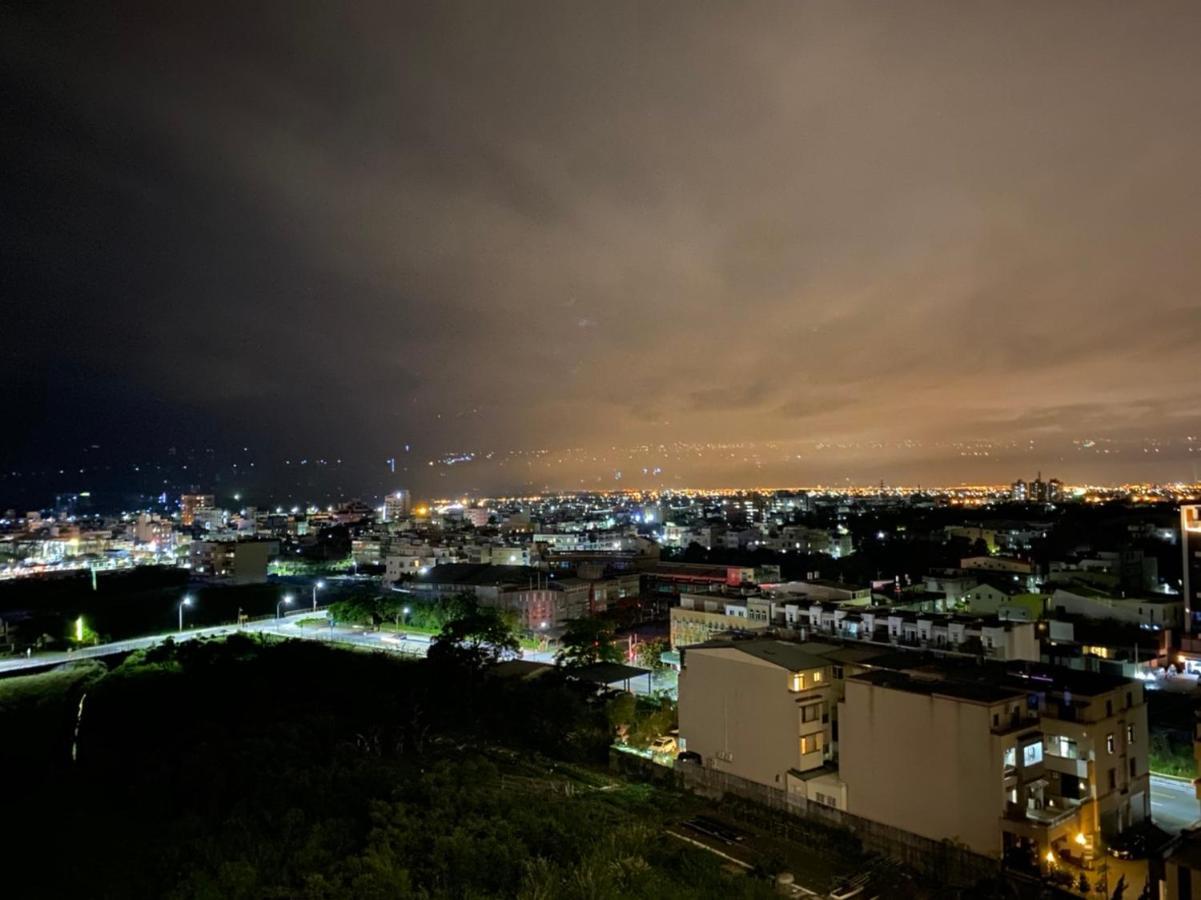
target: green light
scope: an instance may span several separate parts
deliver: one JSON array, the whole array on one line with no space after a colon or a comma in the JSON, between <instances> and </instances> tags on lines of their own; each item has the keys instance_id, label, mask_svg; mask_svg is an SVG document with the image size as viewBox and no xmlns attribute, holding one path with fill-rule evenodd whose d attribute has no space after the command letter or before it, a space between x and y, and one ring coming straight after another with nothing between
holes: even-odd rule
<instances>
[{"instance_id":1,"label":"green light","mask_svg":"<svg viewBox=\"0 0 1201 900\"><path fill-rule=\"evenodd\" d=\"M77 642L82 643L84 638L84 620L82 616L77 618L75 625L75 638Z\"/></svg>"}]
</instances>

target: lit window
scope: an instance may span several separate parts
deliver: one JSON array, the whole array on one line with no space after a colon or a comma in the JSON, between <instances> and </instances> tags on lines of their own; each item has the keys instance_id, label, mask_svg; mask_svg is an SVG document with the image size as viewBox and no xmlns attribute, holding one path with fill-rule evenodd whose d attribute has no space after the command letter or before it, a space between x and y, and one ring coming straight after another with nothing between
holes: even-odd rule
<instances>
[{"instance_id":1,"label":"lit window","mask_svg":"<svg viewBox=\"0 0 1201 900\"><path fill-rule=\"evenodd\" d=\"M1004 750L1003 761L1004 768L1016 768L1016 747L1011 747Z\"/></svg>"},{"instance_id":2,"label":"lit window","mask_svg":"<svg viewBox=\"0 0 1201 900\"><path fill-rule=\"evenodd\" d=\"M1108 754L1113 754L1115 750L1115 735L1111 733L1106 736L1106 749Z\"/></svg>"},{"instance_id":3,"label":"lit window","mask_svg":"<svg viewBox=\"0 0 1201 900\"><path fill-rule=\"evenodd\" d=\"M819 683L823 680L823 676L821 671L815 671L813 674L813 680L815 683Z\"/></svg>"},{"instance_id":4,"label":"lit window","mask_svg":"<svg viewBox=\"0 0 1201 900\"><path fill-rule=\"evenodd\" d=\"M1133 725L1127 725L1127 740L1128 744L1133 744L1135 741L1135 734Z\"/></svg>"},{"instance_id":5,"label":"lit window","mask_svg":"<svg viewBox=\"0 0 1201 900\"><path fill-rule=\"evenodd\" d=\"M797 673L793 673L791 677L791 690L795 692L804 690L804 678L803 674Z\"/></svg>"},{"instance_id":6,"label":"lit window","mask_svg":"<svg viewBox=\"0 0 1201 900\"><path fill-rule=\"evenodd\" d=\"M1043 759L1043 745L1041 741L1038 741L1023 747L1023 766L1032 766L1041 763Z\"/></svg>"}]
</instances>

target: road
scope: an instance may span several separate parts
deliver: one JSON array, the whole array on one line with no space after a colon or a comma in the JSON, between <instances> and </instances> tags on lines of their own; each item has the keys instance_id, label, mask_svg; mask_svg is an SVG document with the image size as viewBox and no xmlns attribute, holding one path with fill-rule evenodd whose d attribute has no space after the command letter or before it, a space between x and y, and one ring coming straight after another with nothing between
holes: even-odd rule
<instances>
[{"instance_id":1,"label":"road","mask_svg":"<svg viewBox=\"0 0 1201 900\"><path fill-rule=\"evenodd\" d=\"M1152 774L1150 778L1152 817L1156 824L1168 832L1175 833L1201 819L1201 806L1196 797L1194 787L1190 781L1166 777Z\"/></svg>"},{"instance_id":2,"label":"road","mask_svg":"<svg viewBox=\"0 0 1201 900\"><path fill-rule=\"evenodd\" d=\"M175 631L88 647L68 652L41 653L30 657L14 657L0 660L0 674L29 670L45 670L64 663L125 653L158 645L168 639L183 641L242 633L263 633L292 638L314 640L394 653L401 656L426 656L431 639L428 635L412 634L399 638L392 632L378 632L349 627L299 627L299 621L314 618L311 609L287 614L281 618L251 621L240 626L230 625ZM663 691L674 697L676 690L675 672L668 671L654 674L650 685L644 676L631 679L630 686L634 693L641 694ZM554 653L527 649L522 652L522 659L546 663L554 663Z\"/></svg>"},{"instance_id":3,"label":"road","mask_svg":"<svg viewBox=\"0 0 1201 900\"><path fill-rule=\"evenodd\" d=\"M291 636L312 636L296 626L297 621L313 615L310 610L290 614L279 619L268 619L249 622L243 625L227 625L175 631L88 647L66 652L39 653L30 657L16 657L0 660L0 673L29 669L41 669L76 660L108 656L156 646L169 638L178 642L200 638L224 636L237 633L273 633Z\"/></svg>"}]
</instances>

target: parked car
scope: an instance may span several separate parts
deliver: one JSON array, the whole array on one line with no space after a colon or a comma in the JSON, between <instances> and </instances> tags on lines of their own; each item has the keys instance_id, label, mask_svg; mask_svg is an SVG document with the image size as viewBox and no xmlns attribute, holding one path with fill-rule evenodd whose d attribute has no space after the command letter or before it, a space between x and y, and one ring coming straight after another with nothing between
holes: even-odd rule
<instances>
[{"instance_id":1,"label":"parked car","mask_svg":"<svg viewBox=\"0 0 1201 900\"><path fill-rule=\"evenodd\" d=\"M676 756L677 761L695 763L700 766L703 762L703 759L700 753L693 751L682 751Z\"/></svg>"},{"instance_id":2,"label":"parked car","mask_svg":"<svg viewBox=\"0 0 1201 900\"><path fill-rule=\"evenodd\" d=\"M1128 860L1141 859L1147 856L1147 835L1141 831L1121 836L1108 848L1109 854L1118 859Z\"/></svg>"},{"instance_id":3,"label":"parked car","mask_svg":"<svg viewBox=\"0 0 1201 900\"><path fill-rule=\"evenodd\" d=\"M655 739L650 745L650 749L653 754L676 755L678 748L677 743L675 738L669 735L665 735Z\"/></svg>"}]
</instances>

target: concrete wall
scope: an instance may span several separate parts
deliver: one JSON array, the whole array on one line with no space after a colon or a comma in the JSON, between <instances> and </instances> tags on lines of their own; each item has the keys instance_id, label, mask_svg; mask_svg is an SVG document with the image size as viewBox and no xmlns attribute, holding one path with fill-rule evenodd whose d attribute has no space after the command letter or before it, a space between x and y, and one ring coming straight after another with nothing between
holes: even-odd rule
<instances>
[{"instance_id":1,"label":"concrete wall","mask_svg":"<svg viewBox=\"0 0 1201 900\"><path fill-rule=\"evenodd\" d=\"M1001 742L991 731L991 706L878 687L852 679L845 682L845 700L839 707L840 774L847 787L847 809L852 813L938 840L951 837L979 853L995 856L1001 851L1000 817L1004 809L1004 797Z\"/></svg>"},{"instance_id":2,"label":"concrete wall","mask_svg":"<svg viewBox=\"0 0 1201 900\"><path fill-rule=\"evenodd\" d=\"M802 766L799 738L801 733L797 701L810 696L828 699L828 687L800 693L791 693L789 671L732 648L687 649L679 681L679 728L687 750L702 754L704 765L783 790L787 771ZM831 683L827 669L822 685Z\"/></svg>"}]
</instances>

